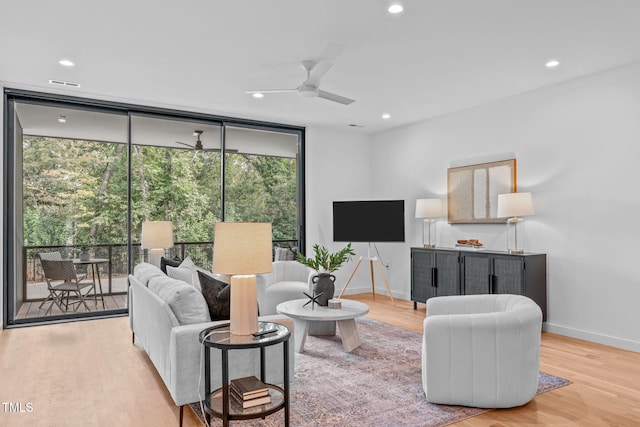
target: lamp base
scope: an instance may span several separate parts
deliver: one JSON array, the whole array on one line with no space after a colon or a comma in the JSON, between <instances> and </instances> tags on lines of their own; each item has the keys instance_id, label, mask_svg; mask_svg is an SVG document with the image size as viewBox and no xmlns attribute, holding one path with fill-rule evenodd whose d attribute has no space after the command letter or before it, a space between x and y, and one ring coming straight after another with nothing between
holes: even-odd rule
<instances>
[{"instance_id":1,"label":"lamp base","mask_svg":"<svg viewBox=\"0 0 640 427\"><path fill-rule=\"evenodd\" d=\"M524 252L523 246L524 235L522 231L524 221L520 218L516 216L508 219L506 223L507 229L507 252L511 254L523 254Z\"/></svg>"},{"instance_id":2,"label":"lamp base","mask_svg":"<svg viewBox=\"0 0 640 427\"><path fill-rule=\"evenodd\" d=\"M423 244L424 248L436 248L436 237L437 225L436 221L432 218L425 218L423 221L423 229L422 236Z\"/></svg>"},{"instance_id":3,"label":"lamp base","mask_svg":"<svg viewBox=\"0 0 640 427\"><path fill-rule=\"evenodd\" d=\"M159 268L161 267L161 259L164 255L164 249L149 249L148 252L149 263Z\"/></svg>"},{"instance_id":4,"label":"lamp base","mask_svg":"<svg viewBox=\"0 0 640 427\"><path fill-rule=\"evenodd\" d=\"M250 335L258 331L258 308L256 279L256 275L231 275L230 302L230 333L236 335Z\"/></svg>"}]
</instances>

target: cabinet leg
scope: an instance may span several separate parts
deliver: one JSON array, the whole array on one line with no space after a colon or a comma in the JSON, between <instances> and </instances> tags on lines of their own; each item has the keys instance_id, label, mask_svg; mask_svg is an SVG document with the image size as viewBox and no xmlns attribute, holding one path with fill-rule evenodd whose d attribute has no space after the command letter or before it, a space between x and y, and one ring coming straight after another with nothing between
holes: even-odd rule
<instances>
[{"instance_id":1,"label":"cabinet leg","mask_svg":"<svg viewBox=\"0 0 640 427\"><path fill-rule=\"evenodd\" d=\"M416 310L417 310L417 303L415 300L413 303L413 309Z\"/></svg>"}]
</instances>

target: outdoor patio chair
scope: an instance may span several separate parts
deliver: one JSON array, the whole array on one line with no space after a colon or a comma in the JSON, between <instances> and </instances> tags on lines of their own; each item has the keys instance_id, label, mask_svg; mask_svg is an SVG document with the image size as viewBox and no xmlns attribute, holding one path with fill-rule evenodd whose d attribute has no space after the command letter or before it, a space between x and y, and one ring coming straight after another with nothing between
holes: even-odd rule
<instances>
[{"instance_id":1,"label":"outdoor patio chair","mask_svg":"<svg viewBox=\"0 0 640 427\"><path fill-rule=\"evenodd\" d=\"M57 252L52 252L38 253L37 255L40 260L50 260L54 261L63 260L62 256L60 252L56 251ZM77 267L76 268L77 276L79 280L83 279L87 276L86 272L78 272Z\"/></svg>"},{"instance_id":2,"label":"outdoor patio chair","mask_svg":"<svg viewBox=\"0 0 640 427\"><path fill-rule=\"evenodd\" d=\"M86 303L85 299L91 292L96 293L95 284L93 281L83 281L85 274L78 274L72 260L62 260L59 252L39 254L49 293L48 297L40 304L39 309L48 301L52 301L45 315L50 313L55 304L63 312L68 311L70 306L75 306L74 313L83 304L87 311L91 310ZM96 308L97 310L97 300L95 300Z\"/></svg>"}]
</instances>

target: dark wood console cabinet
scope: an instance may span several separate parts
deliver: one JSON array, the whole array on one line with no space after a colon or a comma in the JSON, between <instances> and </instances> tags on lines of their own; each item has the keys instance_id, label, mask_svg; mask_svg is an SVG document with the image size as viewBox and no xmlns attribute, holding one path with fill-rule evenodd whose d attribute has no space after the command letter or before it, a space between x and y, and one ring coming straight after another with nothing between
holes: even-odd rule
<instances>
[{"instance_id":1,"label":"dark wood console cabinet","mask_svg":"<svg viewBox=\"0 0 640 427\"><path fill-rule=\"evenodd\" d=\"M411 248L411 299L416 310L418 302L425 303L430 297L450 295L491 294L506 293L524 295L532 299L541 307L543 314L543 321L546 321L546 255L529 253L521 254L510 254L506 252L485 250L477 251L436 248Z\"/></svg>"}]
</instances>

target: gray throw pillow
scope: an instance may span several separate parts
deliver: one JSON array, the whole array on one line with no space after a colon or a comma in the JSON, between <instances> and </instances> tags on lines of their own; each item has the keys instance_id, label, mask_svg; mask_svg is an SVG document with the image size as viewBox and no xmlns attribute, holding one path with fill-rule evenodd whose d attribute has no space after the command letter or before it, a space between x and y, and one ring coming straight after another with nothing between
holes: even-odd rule
<instances>
[{"instance_id":1,"label":"gray throw pillow","mask_svg":"<svg viewBox=\"0 0 640 427\"><path fill-rule=\"evenodd\" d=\"M198 271L198 273L202 294L208 305L210 316L212 321L217 320L228 320L230 317L230 285L216 279L208 274Z\"/></svg>"}]
</instances>

